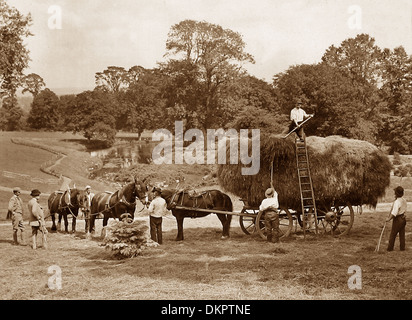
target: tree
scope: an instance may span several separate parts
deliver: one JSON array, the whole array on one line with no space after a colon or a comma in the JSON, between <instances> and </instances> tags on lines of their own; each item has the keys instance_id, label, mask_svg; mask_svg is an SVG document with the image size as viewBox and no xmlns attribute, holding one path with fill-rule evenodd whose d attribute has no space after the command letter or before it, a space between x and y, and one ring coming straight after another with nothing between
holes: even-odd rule
<instances>
[{"instance_id":1,"label":"tree","mask_svg":"<svg viewBox=\"0 0 412 320\"><path fill-rule=\"evenodd\" d=\"M59 122L60 114L60 102L58 96L53 92L47 88L34 97L28 117L27 122L30 127L34 129L38 129L55 130Z\"/></svg>"},{"instance_id":2,"label":"tree","mask_svg":"<svg viewBox=\"0 0 412 320\"><path fill-rule=\"evenodd\" d=\"M28 92L32 94L34 98L44 89L45 85L45 83L42 77L34 73L32 73L23 77L22 86L23 88L22 93Z\"/></svg>"},{"instance_id":3,"label":"tree","mask_svg":"<svg viewBox=\"0 0 412 320\"><path fill-rule=\"evenodd\" d=\"M6 95L13 97L20 83L23 74L23 70L27 67L29 59L29 52L23 43L25 38L32 35L29 30L32 20L30 14L26 16L22 15L15 7L9 7L5 0L0 0L0 99Z\"/></svg>"},{"instance_id":4,"label":"tree","mask_svg":"<svg viewBox=\"0 0 412 320\"><path fill-rule=\"evenodd\" d=\"M138 79L134 81L126 91L120 93L117 97L117 101L120 107L119 110L119 114L116 120L118 129L126 129L127 131L138 132L140 136L144 129L157 129L162 128L166 125L165 112L165 100L162 96L162 91L164 76L156 69L150 70L142 69Z\"/></svg>"},{"instance_id":5,"label":"tree","mask_svg":"<svg viewBox=\"0 0 412 320\"><path fill-rule=\"evenodd\" d=\"M128 87L129 83L129 75L127 71L122 67L110 66L102 72L97 72L95 75L95 81L97 88L108 92L117 93L124 89Z\"/></svg>"},{"instance_id":6,"label":"tree","mask_svg":"<svg viewBox=\"0 0 412 320\"><path fill-rule=\"evenodd\" d=\"M73 97L66 97L64 100L64 108L65 118L64 125L65 131L71 131L74 133L82 133L89 141L93 140L97 140L101 142L103 147L109 147L114 143L116 132L115 126L116 124L116 103L112 94L98 89L83 92Z\"/></svg>"},{"instance_id":7,"label":"tree","mask_svg":"<svg viewBox=\"0 0 412 320\"><path fill-rule=\"evenodd\" d=\"M274 80L274 85L276 94L282 113L289 114L291 109L294 107L296 99L300 98L305 101L305 111L309 113L315 113L315 117L305 125L306 127L305 132L309 135L327 136L328 135L340 135L352 138L357 138L374 142L377 130L376 125L379 120L376 114L370 114L357 94L357 88L352 85L352 79L345 73L341 72L339 68L323 63L309 65L302 65L292 66L285 72L275 75Z\"/></svg>"},{"instance_id":8,"label":"tree","mask_svg":"<svg viewBox=\"0 0 412 320\"><path fill-rule=\"evenodd\" d=\"M169 107L176 107L181 110L189 125L200 125L204 130L215 125L215 112L218 108L220 89L239 76L242 70L242 64L247 62L254 63L253 57L245 51L245 44L240 34L229 29L224 29L220 26L203 21L185 20L171 27L166 44L167 51L165 55L168 59L167 63L162 65L163 71L170 77L169 88Z\"/></svg>"},{"instance_id":9,"label":"tree","mask_svg":"<svg viewBox=\"0 0 412 320\"><path fill-rule=\"evenodd\" d=\"M382 53L380 48L375 45L375 39L366 34L360 34L355 37L344 40L338 48L333 45L328 48L322 58L322 61L329 65L337 68L341 71L347 73L354 83L360 84L364 84L368 83L374 85L379 81L381 77L380 66Z\"/></svg>"},{"instance_id":10,"label":"tree","mask_svg":"<svg viewBox=\"0 0 412 320\"><path fill-rule=\"evenodd\" d=\"M18 106L17 99L13 96L8 96L3 99L2 103L2 107L0 109L0 129L7 131L13 131L21 129L21 120L23 116L23 110Z\"/></svg>"}]
</instances>

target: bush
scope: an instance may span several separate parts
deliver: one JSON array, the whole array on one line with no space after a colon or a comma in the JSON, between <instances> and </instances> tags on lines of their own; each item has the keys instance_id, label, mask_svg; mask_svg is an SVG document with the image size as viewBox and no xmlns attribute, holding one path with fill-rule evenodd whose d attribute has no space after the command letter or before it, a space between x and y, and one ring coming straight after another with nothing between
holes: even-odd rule
<instances>
[{"instance_id":1,"label":"bush","mask_svg":"<svg viewBox=\"0 0 412 320\"><path fill-rule=\"evenodd\" d=\"M106 249L113 251L115 256L119 258L132 258L141 255L143 250L148 247L155 247L159 245L150 239L148 232L148 227L146 222L137 220L131 223L120 221L116 221L107 227L107 233L104 241Z\"/></svg>"}]
</instances>

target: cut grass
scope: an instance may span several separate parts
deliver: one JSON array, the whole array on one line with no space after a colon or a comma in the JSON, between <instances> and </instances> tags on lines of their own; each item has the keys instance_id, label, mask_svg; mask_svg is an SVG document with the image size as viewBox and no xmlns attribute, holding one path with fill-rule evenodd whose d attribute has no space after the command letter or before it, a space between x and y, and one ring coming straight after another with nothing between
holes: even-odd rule
<instances>
[{"instance_id":1,"label":"cut grass","mask_svg":"<svg viewBox=\"0 0 412 320\"><path fill-rule=\"evenodd\" d=\"M203 218L185 220L185 241L175 243L176 223L174 219L164 218L164 243L161 247L144 249L142 256L131 259L118 260L100 245L99 237L89 241L84 239L84 233L78 232L75 236L58 233L49 234L50 249L33 251L30 247L15 247L10 244L10 226L1 226L0 249L5 254L0 264L3 272L13 271L7 279L8 286L1 286L0 297L8 299L176 299L255 299L259 300L272 299L412 299L412 276L407 272L412 266L412 237L407 227L407 252L394 251L389 253L384 251L389 231L386 234L379 253L374 252L386 211L379 208L376 212L368 211L356 216L356 222L350 236L342 238L325 237L302 239L301 235L295 235L280 244L269 244L256 236L247 236L240 230L236 216L232 221L231 238L227 241L220 240L221 227L218 218L213 215ZM58 265L62 271L62 290L50 290L47 286L48 275L47 270L51 265ZM362 290L352 290L348 289L348 267L358 265L362 271ZM101 228L101 220L97 221L97 235ZM82 230L82 220L77 230Z\"/></svg>"}]
</instances>

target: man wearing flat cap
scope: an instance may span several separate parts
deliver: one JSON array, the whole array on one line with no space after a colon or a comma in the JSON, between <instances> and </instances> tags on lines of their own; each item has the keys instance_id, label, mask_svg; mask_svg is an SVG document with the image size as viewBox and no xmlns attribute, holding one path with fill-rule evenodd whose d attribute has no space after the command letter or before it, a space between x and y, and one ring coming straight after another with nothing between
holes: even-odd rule
<instances>
[{"instance_id":1,"label":"man wearing flat cap","mask_svg":"<svg viewBox=\"0 0 412 320\"><path fill-rule=\"evenodd\" d=\"M265 226L267 237L267 241L276 243L279 242L279 220L278 209L279 205L278 200L278 195L276 191L271 187L266 190L265 194L266 198L262 202L258 210L264 212Z\"/></svg>"},{"instance_id":2,"label":"man wearing flat cap","mask_svg":"<svg viewBox=\"0 0 412 320\"><path fill-rule=\"evenodd\" d=\"M389 239L389 243L386 251L391 251L394 249L394 245L397 234L399 234L400 248L401 252L405 250L405 235L406 219L405 215L407 210L407 201L403 198L404 192L403 187L399 186L394 189L395 195L395 199L388 217L386 221L388 222L391 220L393 220L391 232Z\"/></svg>"},{"instance_id":3,"label":"man wearing flat cap","mask_svg":"<svg viewBox=\"0 0 412 320\"><path fill-rule=\"evenodd\" d=\"M20 244L24 245L24 238L23 233L24 235L23 214L23 203L20 197L21 190L19 187L13 188L13 195L10 200L8 206L8 210L11 214L13 230L13 245L19 245L18 238L18 232L20 232L21 240Z\"/></svg>"},{"instance_id":4,"label":"man wearing flat cap","mask_svg":"<svg viewBox=\"0 0 412 320\"><path fill-rule=\"evenodd\" d=\"M44 216L44 212L42 208L39 203L39 200L41 192L37 189L31 190L32 199L28 203L28 207L30 215L30 224L32 228L32 243L33 249L37 249L37 234L39 230L43 236L42 238L43 242L43 248L47 249L47 239L46 241L47 230L45 224Z\"/></svg>"}]
</instances>

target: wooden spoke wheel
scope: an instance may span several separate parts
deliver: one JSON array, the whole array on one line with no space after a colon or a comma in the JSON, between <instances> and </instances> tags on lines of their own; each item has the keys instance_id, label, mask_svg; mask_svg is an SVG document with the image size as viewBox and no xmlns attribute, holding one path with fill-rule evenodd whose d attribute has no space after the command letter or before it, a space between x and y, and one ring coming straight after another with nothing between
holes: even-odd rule
<instances>
[{"instance_id":1,"label":"wooden spoke wheel","mask_svg":"<svg viewBox=\"0 0 412 320\"><path fill-rule=\"evenodd\" d=\"M333 236L342 236L348 234L353 225L354 219L354 211L351 205L349 204L345 206L340 206L328 208L317 209L318 223L318 230L320 234L329 234Z\"/></svg>"},{"instance_id":2,"label":"wooden spoke wheel","mask_svg":"<svg viewBox=\"0 0 412 320\"><path fill-rule=\"evenodd\" d=\"M291 214L289 210L281 208L280 210L279 217L279 227L280 233L279 237L280 239L285 238L289 236L293 228L293 219ZM256 226L258 232L262 239L267 239L266 234L266 230L264 218L264 212L259 212L256 218L255 226Z\"/></svg>"},{"instance_id":3,"label":"wooden spoke wheel","mask_svg":"<svg viewBox=\"0 0 412 320\"><path fill-rule=\"evenodd\" d=\"M239 220L240 226L242 230L245 234L250 235L256 232L256 228L255 223L258 210L250 209L242 209L241 213L251 214L249 215L251 216L239 216Z\"/></svg>"}]
</instances>

